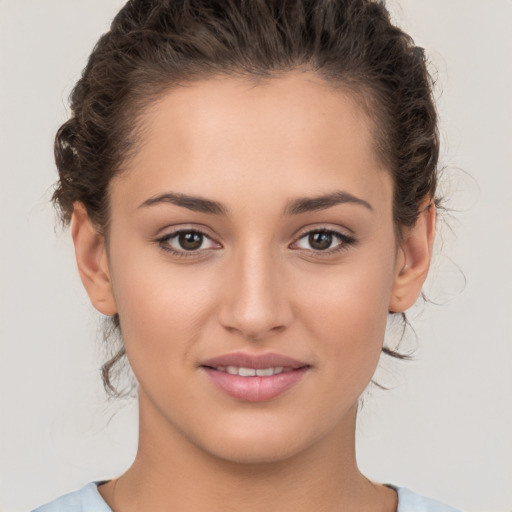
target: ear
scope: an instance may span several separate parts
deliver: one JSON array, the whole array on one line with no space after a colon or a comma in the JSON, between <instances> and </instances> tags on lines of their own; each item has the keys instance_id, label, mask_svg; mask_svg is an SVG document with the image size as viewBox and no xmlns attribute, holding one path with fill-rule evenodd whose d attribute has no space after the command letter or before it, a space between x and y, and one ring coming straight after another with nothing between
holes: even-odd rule
<instances>
[{"instance_id":1,"label":"ear","mask_svg":"<svg viewBox=\"0 0 512 512\"><path fill-rule=\"evenodd\" d=\"M88 294L92 304L98 311L105 315L114 315L117 311L113 293L104 236L99 233L93 225L83 204L76 202L72 217L72 234L79 273L83 284Z\"/></svg>"},{"instance_id":2,"label":"ear","mask_svg":"<svg viewBox=\"0 0 512 512\"><path fill-rule=\"evenodd\" d=\"M415 224L404 232L402 243L398 251L397 257L395 279L389 306L389 312L403 312L414 304L419 296L429 270L432 254L436 223L436 215L434 203L430 201L427 205L423 206Z\"/></svg>"}]
</instances>

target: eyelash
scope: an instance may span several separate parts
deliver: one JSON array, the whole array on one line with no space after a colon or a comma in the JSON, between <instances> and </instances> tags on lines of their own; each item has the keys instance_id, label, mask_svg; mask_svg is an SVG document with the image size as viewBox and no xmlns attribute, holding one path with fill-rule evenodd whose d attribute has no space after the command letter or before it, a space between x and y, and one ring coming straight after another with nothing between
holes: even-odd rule
<instances>
[{"instance_id":1,"label":"eyelash","mask_svg":"<svg viewBox=\"0 0 512 512\"><path fill-rule=\"evenodd\" d=\"M317 256L329 256L340 253L346 250L351 246L356 245L356 239L338 231L326 228L317 228L302 233L291 245L296 244L301 240L313 234L328 234L340 240L338 244L331 248L323 250L305 249L301 248L297 249L300 250L314 253ZM181 234L197 234L208 240L213 241L207 234L200 230L196 229L180 229L156 239L156 243L158 243L161 249L177 257L183 258L196 257L204 251L210 250L208 248L188 251L184 249L179 251L174 249L168 245L169 241L176 238Z\"/></svg>"},{"instance_id":2,"label":"eyelash","mask_svg":"<svg viewBox=\"0 0 512 512\"><path fill-rule=\"evenodd\" d=\"M156 240L162 250L170 253L174 256L182 258L196 257L204 251L209 249L201 249L188 251L184 249L179 251L172 248L168 243L173 239L177 238L181 234L195 234L199 235L208 240L213 241L207 234L200 230L196 229L181 229L165 235L157 239Z\"/></svg>"},{"instance_id":3,"label":"eyelash","mask_svg":"<svg viewBox=\"0 0 512 512\"><path fill-rule=\"evenodd\" d=\"M333 247L324 250L304 249L297 249L313 253L315 256L326 257L338 254L346 250L351 246L356 245L356 239L353 237L341 232L327 228L317 228L301 233L301 234L292 245L297 243L301 240L313 234L326 234L338 239L339 243Z\"/></svg>"}]
</instances>

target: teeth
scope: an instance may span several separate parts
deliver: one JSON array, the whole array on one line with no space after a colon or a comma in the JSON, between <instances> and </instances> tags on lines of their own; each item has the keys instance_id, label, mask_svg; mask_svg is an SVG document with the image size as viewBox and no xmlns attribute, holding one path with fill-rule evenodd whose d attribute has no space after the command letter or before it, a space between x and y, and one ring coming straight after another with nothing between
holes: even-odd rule
<instances>
[{"instance_id":1,"label":"teeth","mask_svg":"<svg viewBox=\"0 0 512 512\"><path fill-rule=\"evenodd\" d=\"M231 366L224 367L216 367L216 370L226 372L232 375L238 375L243 377L262 376L270 376L284 372L284 367L273 367L261 369L247 368L243 367Z\"/></svg>"},{"instance_id":2,"label":"teeth","mask_svg":"<svg viewBox=\"0 0 512 512\"><path fill-rule=\"evenodd\" d=\"M245 377L254 376L256 375L256 370L252 368L246 368L240 367L238 370L238 374L241 376Z\"/></svg>"},{"instance_id":3,"label":"teeth","mask_svg":"<svg viewBox=\"0 0 512 512\"><path fill-rule=\"evenodd\" d=\"M255 372L257 376L270 376L274 374L274 369L272 368L267 368L265 369L256 369L256 372Z\"/></svg>"}]
</instances>

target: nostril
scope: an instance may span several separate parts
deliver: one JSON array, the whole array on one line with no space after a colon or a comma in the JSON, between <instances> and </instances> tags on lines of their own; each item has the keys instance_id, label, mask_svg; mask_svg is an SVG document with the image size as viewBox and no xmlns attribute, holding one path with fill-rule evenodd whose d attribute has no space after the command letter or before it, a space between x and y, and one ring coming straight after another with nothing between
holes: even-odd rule
<instances>
[{"instance_id":1,"label":"nostril","mask_svg":"<svg viewBox=\"0 0 512 512\"><path fill-rule=\"evenodd\" d=\"M252 342L257 342L269 336L273 336L280 333L287 328L293 316L291 306L285 293L282 293L282 288L274 286L273 281L268 277L264 280L260 274L257 283L252 271L251 278L246 275L240 275L238 280L234 279L226 284L223 296L218 309L218 321L226 331L235 336L241 336Z\"/></svg>"}]
</instances>

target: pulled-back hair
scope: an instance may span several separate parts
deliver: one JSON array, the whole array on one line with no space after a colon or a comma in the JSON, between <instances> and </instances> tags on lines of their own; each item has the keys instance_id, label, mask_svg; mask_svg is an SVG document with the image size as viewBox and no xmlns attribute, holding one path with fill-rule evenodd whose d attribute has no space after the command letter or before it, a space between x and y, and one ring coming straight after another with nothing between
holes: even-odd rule
<instances>
[{"instance_id":1,"label":"pulled-back hair","mask_svg":"<svg viewBox=\"0 0 512 512\"><path fill-rule=\"evenodd\" d=\"M432 91L432 83L424 53L407 34L392 24L383 1L373 0L130 0L115 17L108 32L98 41L80 78L71 95L71 117L58 131L55 143L55 155L60 177L53 198L64 225L70 222L74 202L82 202L98 231L108 238L109 212L108 185L137 149L141 116L149 105L177 85L220 75L265 79L291 71L303 70L315 73L327 82L351 93L372 120L376 155L392 175L394 186L393 215L396 233L400 236L401 228L414 225L423 202L435 201L439 147L436 112ZM106 389L113 395L116 391L111 381L111 371L125 354L122 346L103 367L103 378ZM386 354L402 357L398 352L384 346ZM113 316L113 329L119 329L119 317Z\"/></svg>"}]
</instances>

